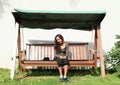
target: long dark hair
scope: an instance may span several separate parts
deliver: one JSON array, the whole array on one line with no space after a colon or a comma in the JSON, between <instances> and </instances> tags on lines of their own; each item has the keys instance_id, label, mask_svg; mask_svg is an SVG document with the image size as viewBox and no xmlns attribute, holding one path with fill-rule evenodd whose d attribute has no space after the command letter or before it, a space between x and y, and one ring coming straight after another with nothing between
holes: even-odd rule
<instances>
[{"instance_id":1,"label":"long dark hair","mask_svg":"<svg viewBox=\"0 0 120 85\"><path fill-rule=\"evenodd\" d=\"M56 39L58 36L62 41L63 42L64 42L64 38L61 34L57 34L55 37L54 42L54 46L55 44L54 48L57 50L60 49L60 46Z\"/></svg>"}]
</instances>

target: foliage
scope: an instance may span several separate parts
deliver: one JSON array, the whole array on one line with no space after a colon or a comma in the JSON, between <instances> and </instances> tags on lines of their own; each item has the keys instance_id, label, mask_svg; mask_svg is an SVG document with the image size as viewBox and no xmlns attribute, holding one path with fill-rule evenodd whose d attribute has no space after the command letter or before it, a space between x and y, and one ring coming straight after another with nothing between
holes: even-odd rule
<instances>
[{"instance_id":1,"label":"foliage","mask_svg":"<svg viewBox=\"0 0 120 85\"><path fill-rule=\"evenodd\" d=\"M120 71L120 35L116 35L117 42L114 43L114 47L112 47L111 51L106 54L108 55L105 55L105 59L106 69L112 72L119 71Z\"/></svg>"}]
</instances>

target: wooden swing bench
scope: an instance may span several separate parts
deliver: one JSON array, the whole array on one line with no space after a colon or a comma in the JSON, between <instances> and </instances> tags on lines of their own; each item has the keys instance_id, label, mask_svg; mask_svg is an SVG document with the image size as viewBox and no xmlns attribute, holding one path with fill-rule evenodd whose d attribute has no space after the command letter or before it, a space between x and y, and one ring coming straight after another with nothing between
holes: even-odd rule
<instances>
[{"instance_id":1,"label":"wooden swing bench","mask_svg":"<svg viewBox=\"0 0 120 85\"><path fill-rule=\"evenodd\" d=\"M21 62L22 65L20 66L32 66L45 67L49 67L54 66L52 67L57 67L57 63L58 62L54 61L54 43L50 41L39 41L39 43L27 43L26 46L26 56ZM95 57L93 53L92 56L93 54L92 58L90 54L90 49L88 45L88 43L83 43L73 42L69 42L69 51L70 49L68 60L69 58L70 63L70 67L75 66L90 66L94 68L96 68L96 62L97 64L96 59L97 59L96 56Z\"/></svg>"},{"instance_id":2,"label":"wooden swing bench","mask_svg":"<svg viewBox=\"0 0 120 85\"><path fill-rule=\"evenodd\" d=\"M33 29L41 28L46 30L55 29L53 28L70 29L68 28L73 29L79 30L90 31L94 30L94 43L93 41L94 46L93 49L97 51L92 54L89 52L91 51L89 48L88 43L81 43L69 42L69 45L71 56L69 59L70 61L70 66L89 66L95 68L97 67L97 56L101 57L100 58L100 62L101 72L102 77L105 77L104 61L102 45L100 28L101 23L105 16L106 12L104 11L51 11L33 10L29 10L15 9L15 12L12 12L13 15L15 19L15 23L19 23L18 24L19 26L16 24L16 28L18 28L18 35L17 42L18 40L17 46L19 65L20 70L22 70L24 66L35 66L39 67L48 66L52 66L56 67L57 65L56 61L53 60L54 56L54 46L53 42L43 41L40 43L27 43L26 46L26 54L24 58L22 56L23 52L21 50L21 33L20 29L28 28ZM16 56L12 58L12 63L14 63L12 66L11 77L13 80L15 67L15 62ZM47 56L50 59L48 60L44 60Z\"/></svg>"}]
</instances>

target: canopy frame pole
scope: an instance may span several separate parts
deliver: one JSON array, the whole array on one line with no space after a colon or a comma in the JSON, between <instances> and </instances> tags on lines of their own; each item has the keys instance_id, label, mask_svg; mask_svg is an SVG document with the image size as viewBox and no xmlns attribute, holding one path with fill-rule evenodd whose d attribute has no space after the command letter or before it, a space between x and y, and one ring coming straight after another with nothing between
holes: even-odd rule
<instances>
[{"instance_id":1,"label":"canopy frame pole","mask_svg":"<svg viewBox=\"0 0 120 85\"><path fill-rule=\"evenodd\" d=\"M94 39L94 44L93 42L94 46L95 47L93 47L95 51L94 55L93 53L95 64L94 68L98 67L97 66L97 33L95 29L95 33L94 36L95 34Z\"/></svg>"},{"instance_id":2,"label":"canopy frame pole","mask_svg":"<svg viewBox=\"0 0 120 85\"><path fill-rule=\"evenodd\" d=\"M18 46L18 54L19 66L19 70L22 71L22 57L21 44L21 36L20 27L19 25L18 34L18 38L17 42Z\"/></svg>"},{"instance_id":3,"label":"canopy frame pole","mask_svg":"<svg viewBox=\"0 0 120 85\"><path fill-rule=\"evenodd\" d=\"M97 42L98 46L98 50L99 48L98 52L99 50L100 61L101 75L103 79L105 77L105 73L104 62L103 51L101 38L100 25L100 24L95 28L96 36L95 42Z\"/></svg>"}]
</instances>

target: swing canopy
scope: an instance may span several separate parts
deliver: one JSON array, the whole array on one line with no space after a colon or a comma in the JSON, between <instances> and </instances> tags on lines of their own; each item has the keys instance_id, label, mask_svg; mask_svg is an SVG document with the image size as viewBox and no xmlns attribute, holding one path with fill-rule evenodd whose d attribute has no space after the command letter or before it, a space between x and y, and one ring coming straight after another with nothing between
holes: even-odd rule
<instances>
[{"instance_id":1,"label":"swing canopy","mask_svg":"<svg viewBox=\"0 0 120 85\"><path fill-rule=\"evenodd\" d=\"M59 11L43 10L29 10L15 9L14 13L13 11L12 13L15 19L15 21L19 23L20 27L25 28L29 28L34 29L38 28L43 29L52 29L57 28L66 29L70 28L68 29L86 30L88 31L93 30L94 26L100 25L101 21L104 19L106 12L104 11Z\"/></svg>"}]
</instances>

